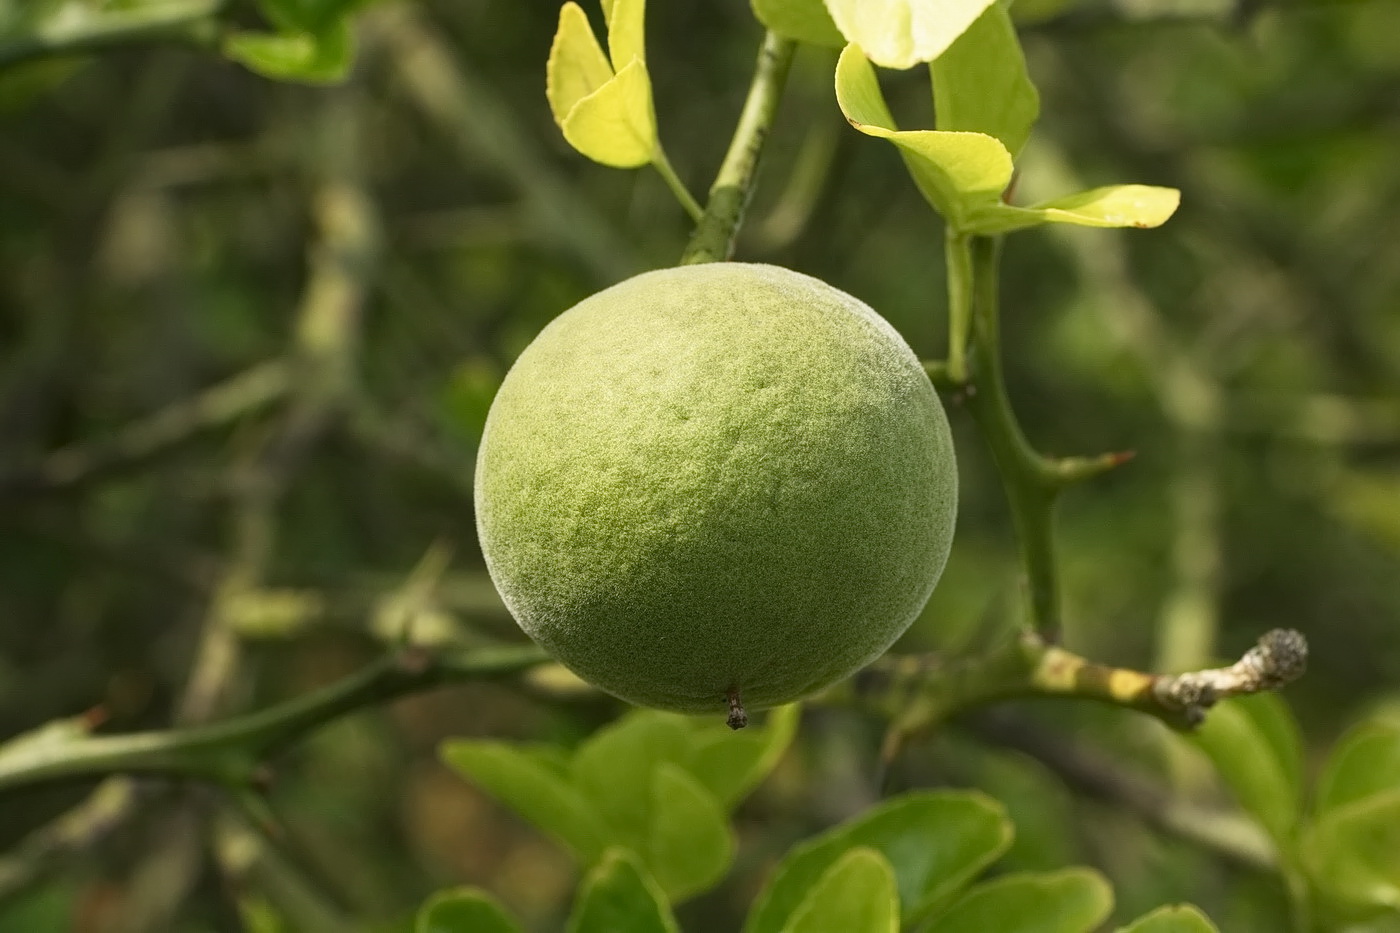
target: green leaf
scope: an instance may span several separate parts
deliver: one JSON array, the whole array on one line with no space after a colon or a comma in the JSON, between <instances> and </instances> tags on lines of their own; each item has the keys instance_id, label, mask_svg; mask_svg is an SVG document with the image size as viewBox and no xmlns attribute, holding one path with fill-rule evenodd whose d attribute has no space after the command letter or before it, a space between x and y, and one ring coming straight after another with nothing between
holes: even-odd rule
<instances>
[{"instance_id":1,"label":"green leaf","mask_svg":"<svg viewBox=\"0 0 1400 933\"><path fill-rule=\"evenodd\" d=\"M726 809L731 809L760 783L775 767L794 737L800 717L800 705L791 704L771 710L763 727L751 727L738 733L721 724L699 730L692 740L690 754L684 764L700 783L705 786Z\"/></svg>"},{"instance_id":2,"label":"green leaf","mask_svg":"<svg viewBox=\"0 0 1400 933\"><path fill-rule=\"evenodd\" d=\"M1098 872L1084 868L1073 868L1049 873L1022 873L1005 876L973 887L934 921L933 928L941 933L1089 933L1107 918L1112 909L1113 897L1111 886Z\"/></svg>"},{"instance_id":3,"label":"green leaf","mask_svg":"<svg viewBox=\"0 0 1400 933\"><path fill-rule=\"evenodd\" d=\"M1378 722L1367 722L1352 728L1339 742L1329 759L1318 781L1315 808L1319 816L1370 796L1400 788L1400 725Z\"/></svg>"},{"instance_id":4,"label":"green leaf","mask_svg":"<svg viewBox=\"0 0 1400 933\"><path fill-rule=\"evenodd\" d=\"M755 17L768 29L790 39L835 48L842 48L847 42L836 26L822 0L750 0Z\"/></svg>"},{"instance_id":5,"label":"green leaf","mask_svg":"<svg viewBox=\"0 0 1400 933\"><path fill-rule=\"evenodd\" d=\"M567 929L569 933L677 933L677 925L659 885L645 870L632 852L622 848L610 848L605 854L599 865L591 871L581 887Z\"/></svg>"},{"instance_id":6,"label":"green leaf","mask_svg":"<svg viewBox=\"0 0 1400 933\"><path fill-rule=\"evenodd\" d=\"M993 3L944 53L931 63L937 130L986 133L999 140L1013 157L1021 151L1039 114L1039 94L1028 76L1024 56L1008 11L1002 4Z\"/></svg>"},{"instance_id":7,"label":"green leaf","mask_svg":"<svg viewBox=\"0 0 1400 933\"><path fill-rule=\"evenodd\" d=\"M838 102L849 123L865 134L889 140L898 147L921 194L954 226L961 229L978 209L997 206L1013 174L1012 155L1000 141L983 133L946 131L898 131L882 95L873 69L859 47L852 45L843 50L837 65L836 82Z\"/></svg>"},{"instance_id":8,"label":"green leaf","mask_svg":"<svg viewBox=\"0 0 1400 933\"><path fill-rule=\"evenodd\" d=\"M657 134L649 76L644 61L635 58L600 88L577 102L560 124L566 140L580 153L601 164L622 168L635 168L651 163L657 144Z\"/></svg>"},{"instance_id":9,"label":"green leaf","mask_svg":"<svg viewBox=\"0 0 1400 933\"><path fill-rule=\"evenodd\" d=\"M497 901L484 891L473 888L460 888L438 892L426 902L417 915L415 933L520 933L520 927Z\"/></svg>"},{"instance_id":10,"label":"green leaf","mask_svg":"<svg viewBox=\"0 0 1400 933\"><path fill-rule=\"evenodd\" d=\"M522 751L506 743L470 740L455 740L444 743L441 756L448 765L567 847L583 865L593 865L601 855L609 836L592 803L548 763L528 751Z\"/></svg>"},{"instance_id":11,"label":"green leaf","mask_svg":"<svg viewBox=\"0 0 1400 933\"><path fill-rule=\"evenodd\" d=\"M1178 905L1160 908L1138 919L1126 927L1121 927L1117 933L1218 933L1217 929L1200 910L1190 905Z\"/></svg>"},{"instance_id":12,"label":"green leaf","mask_svg":"<svg viewBox=\"0 0 1400 933\"><path fill-rule=\"evenodd\" d=\"M783 929L783 933L831 933L836 930L854 933L898 933L900 917L898 897L893 871L888 861L879 852L867 847L856 847L846 852L814 885Z\"/></svg>"},{"instance_id":13,"label":"green leaf","mask_svg":"<svg viewBox=\"0 0 1400 933\"><path fill-rule=\"evenodd\" d=\"M835 24L849 41L860 46L871 60L884 67L903 69L935 59L991 5L991 0L826 0L826 4Z\"/></svg>"},{"instance_id":14,"label":"green leaf","mask_svg":"<svg viewBox=\"0 0 1400 933\"><path fill-rule=\"evenodd\" d=\"M855 819L796 847L784 858L756 902L745 926L745 933L779 933L822 875L853 846L869 846L886 857L894 869L899 897L906 917L921 915L949 899L993 862L1010 844L1012 829L999 803L976 792L920 792L898 796Z\"/></svg>"},{"instance_id":15,"label":"green leaf","mask_svg":"<svg viewBox=\"0 0 1400 933\"><path fill-rule=\"evenodd\" d=\"M354 45L348 25L342 21L319 33L282 34L255 32L234 32L224 39L223 52L225 56L266 77L312 84L328 84L340 82L348 75L354 54Z\"/></svg>"},{"instance_id":16,"label":"green leaf","mask_svg":"<svg viewBox=\"0 0 1400 933\"><path fill-rule=\"evenodd\" d=\"M614 73L596 38L582 8L571 0L563 5L546 68L546 93L556 124L562 127L571 110L582 100L595 92L614 77Z\"/></svg>"},{"instance_id":17,"label":"green leaf","mask_svg":"<svg viewBox=\"0 0 1400 933\"><path fill-rule=\"evenodd\" d=\"M259 5L264 15L284 33L304 32L317 34L333 27L357 9L366 5L369 0L259 0Z\"/></svg>"},{"instance_id":18,"label":"green leaf","mask_svg":"<svg viewBox=\"0 0 1400 933\"><path fill-rule=\"evenodd\" d=\"M651 804L654 776L663 762L679 763L687 756L690 729L685 717L675 714L647 710L633 712L596 732L576 752L572 766L573 784L596 805L597 812L615 833L614 840L636 851L644 851L652 814Z\"/></svg>"},{"instance_id":19,"label":"green leaf","mask_svg":"<svg viewBox=\"0 0 1400 933\"><path fill-rule=\"evenodd\" d=\"M1352 917L1360 918L1376 912L1400 910L1400 787L1383 793L1369 795L1351 803L1331 809L1303 832L1300 851L1314 883L1334 909L1344 909Z\"/></svg>"},{"instance_id":20,"label":"green leaf","mask_svg":"<svg viewBox=\"0 0 1400 933\"><path fill-rule=\"evenodd\" d=\"M1192 738L1210 757L1242 806L1256 818L1277 841L1284 842L1291 836L1300 816L1302 800L1302 759L1297 725L1284 702L1273 693L1261 693L1229 700L1216 706Z\"/></svg>"},{"instance_id":21,"label":"green leaf","mask_svg":"<svg viewBox=\"0 0 1400 933\"><path fill-rule=\"evenodd\" d=\"M672 901L679 901L708 889L723 877L733 857L734 845L725 813L712 795L687 772L675 765L664 763L657 768L653 780L651 800L651 824L644 854L647 865Z\"/></svg>"},{"instance_id":22,"label":"green leaf","mask_svg":"<svg viewBox=\"0 0 1400 933\"><path fill-rule=\"evenodd\" d=\"M1065 223L1094 227L1125 227L1148 228L1159 226L1172 216L1179 204L1180 192L1173 188L1139 185L1118 185L1096 188L1029 207L1019 207L997 204L979 210L968 226L970 232L987 235L1004 233L1048 223Z\"/></svg>"},{"instance_id":23,"label":"green leaf","mask_svg":"<svg viewBox=\"0 0 1400 933\"><path fill-rule=\"evenodd\" d=\"M603 0L602 5L608 31L609 52L614 70L621 71L634 59L646 60L644 31L645 15L645 0Z\"/></svg>"}]
</instances>

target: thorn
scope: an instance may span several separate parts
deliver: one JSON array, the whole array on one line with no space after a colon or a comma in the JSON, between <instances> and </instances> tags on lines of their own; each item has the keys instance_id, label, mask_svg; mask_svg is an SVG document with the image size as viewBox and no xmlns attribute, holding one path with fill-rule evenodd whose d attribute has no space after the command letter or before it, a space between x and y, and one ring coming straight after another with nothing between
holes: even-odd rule
<instances>
[{"instance_id":1,"label":"thorn","mask_svg":"<svg viewBox=\"0 0 1400 933\"><path fill-rule=\"evenodd\" d=\"M111 719L111 712L104 704L98 704L83 712L79 717L81 728L87 732L92 732L106 723Z\"/></svg>"}]
</instances>

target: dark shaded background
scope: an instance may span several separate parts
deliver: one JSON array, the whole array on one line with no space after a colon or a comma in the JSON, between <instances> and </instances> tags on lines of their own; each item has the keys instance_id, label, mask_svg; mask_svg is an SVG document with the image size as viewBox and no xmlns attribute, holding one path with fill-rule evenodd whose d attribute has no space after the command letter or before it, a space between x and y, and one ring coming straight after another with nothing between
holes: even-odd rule
<instances>
[{"instance_id":1,"label":"dark shaded background","mask_svg":"<svg viewBox=\"0 0 1400 933\"><path fill-rule=\"evenodd\" d=\"M555 4L475 0L384 5L363 17L354 79L335 90L277 85L210 57L157 47L26 66L0 74L0 736L100 707L114 731L266 705L354 669L411 626L414 637L514 636L476 552L470 489L473 449L495 383L535 332L574 301L634 271L675 262L688 232L684 216L654 173L607 170L571 153L551 123L542 88ZM1288 694L1316 756L1358 715L1394 699L1400 647L1400 8L1389 1L1244 3L1025 4L1025 46L1044 107L1018 186L1025 201L1111 181L1174 185L1184 192L1180 214L1157 232L1054 229L1015 235L1005 249L1004 326L1012 394L1033 441L1053 454L1134 449L1134 463L1067 496L1060 519L1068 646L1103 661L1181 670L1240 652L1268 627L1296 626L1313 641L1312 669ZM358 716L319 734L279 765L272 804L289 826L292 872L236 852L241 837L203 790L146 788L142 816L0 904L0 931L227 929L236 897L295 905L315 891L387 923L441 884L482 883L543 930L556 928L575 880L566 856L436 763L434 744L452 734L573 742L620 709L610 703L546 704L504 687L455 687ZM1167 750L1155 722L1077 705L1019 704L960 724L877 775L878 724L839 710L810 712L800 746L740 815L742 851L727 885L681 910L691 930L732 930L771 861L793 842L904 786L977 784L1006 799L1022 830L1010 866L1096 865L1115 879L1124 918L1163 901L1196 900L1228 931L1283 930L1275 884L1149 829L1138 815L1096 800L1037 760L986 738L1030 733L1104 749L1207 799L1219 793L1199 763ZM941 231L889 147L846 128L831 93L832 53L800 51L737 257L811 272L870 302L926 357L942 353ZM742 2L653 2L647 29L662 138L682 178L703 193L730 135L761 33ZM958 538L943 584L901 648L968 649L1003 632L1019 608L1016 558L1004 501L982 443L950 398L964 484ZM64 786L0 799L0 843L12 845L87 792ZM894 110L906 126L931 126L926 76L918 70L882 75ZM450 568L424 593L405 583L414 567L450 554Z\"/></svg>"}]
</instances>

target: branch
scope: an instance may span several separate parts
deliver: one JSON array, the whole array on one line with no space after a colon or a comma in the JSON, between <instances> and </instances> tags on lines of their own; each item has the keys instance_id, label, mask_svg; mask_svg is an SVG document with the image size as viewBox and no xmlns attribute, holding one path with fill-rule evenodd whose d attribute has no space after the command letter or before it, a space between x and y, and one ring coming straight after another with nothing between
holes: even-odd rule
<instances>
[{"instance_id":1,"label":"branch","mask_svg":"<svg viewBox=\"0 0 1400 933\"><path fill-rule=\"evenodd\" d=\"M733 255L735 240L754 186L759 159L784 88L794 53L795 43L768 30L761 47L750 88L728 150L710 190L705 210L680 261L682 265L727 260Z\"/></svg>"},{"instance_id":2,"label":"branch","mask_svg":"<svg viewBox=\"0 0 1400 933\"><path fill-rule=\"evenodd\" d=\"M1271 630L1233 666L1174 675L1158 675L1097 664L1028 632L985 654L950 662L929 655L885 656L852 679L823 694L823 702L851 704L890 718L883 755L888 762L908 739L969 708L1012 697L1033 696L1090 699L1149 714L1180 730L1199 726L1211 706L1229 697L1276 689L1298 678L1305 671L1308 648L1305 638L1295 630Z\"/></svg>"},{"instance_id":3,"label":"branch","mask_svg":"<svg viewBox=\"0 0 1400 933\"><path fill-rule=\"evenodd\" d=\"M959 393L993 455L1010 506L1027 581L1031 626L1042 639L1056 640L1061 624L1058 574L1055 565L1053 514L1059 492L1068 485L1100 474L1131 459L1132 453L1111 453L1093 457L1054 459L1039 454L1027 439L1012 406L1004 377L1000 342L998 282L999 241L950 233L947 239L949 306L949 360L924 363L929 378L941 388ZM970 358L964 363L963 346L970 328Z\"/></svg>"},{"instance_id":4,"label":"branch","mask_svg":"<svg viewBox=\"0 0 1400 933\"><path fill-rule=\"evenodd\" d=\"M314 731L343 715L408 694L456 681L499 679L512 676L548 660L535 645L512 645L435 653L412 647L384 657L356 673L316 691L257 712L206 725L110 736L73 736L50 742L0 747L0 792L45 783L117 773L135 773L204 780L234 786L255 786L265 779L264 765L268 759Z\"/></svg>"},{"instance_id":5,"label":"branch","mask_svg":"<svg viewBox=\"0 0 1400 933\"><path fill-rule=\"evenodd\" d=\"M261 363L188 399L177 401L157 413L131 423L106 439L69 445L51 453L37 463L0 472L0 494L56 491L98 479L125 469L138 466L204 432L221 427L264 408L284 397L291 386L290 369L283 360Z\"/></svg>"},{"instance_id":6,"label":"branch","mask_svg":"<svg viewBox=\"0 0 1400 933\"><path fill-rule=\"evenodd\" d=\"M177 44L207 49L217 43L220 27L218 16L225 4L223 0L176 0L165 3L148 4L132 9L91 13L85 5L63 5L59 14L40 21L32 32L0 41L0 68L38 59L100 51L136 44Z\"/></svg>"}]
</instances>

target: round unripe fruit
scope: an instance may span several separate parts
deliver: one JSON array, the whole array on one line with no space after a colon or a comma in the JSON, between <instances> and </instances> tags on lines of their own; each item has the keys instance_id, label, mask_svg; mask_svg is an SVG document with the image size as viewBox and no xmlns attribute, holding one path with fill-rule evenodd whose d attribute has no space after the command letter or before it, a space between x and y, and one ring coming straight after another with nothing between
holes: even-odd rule
<instances>
[{"instance_id":1,"label":"round unripe fruit","mask_svg":"<svg viewBox=\"0 0 1400 933\"><path fill-rule=\"evenodd\" d=\"M789 702L843 678L883 653L924 607L946 560L954 528L957 479L951 439L942 406L916 356L891 326L861 301L808 276L765 264L713 263L646 272L584 300L549 324L513 365L492 405L479 452L475 484L478 529L488 568L507 606L525 631L580 678L635 704L687 712L722 711L736 694L751 709Z\"/></svg>"}]
</instances>

